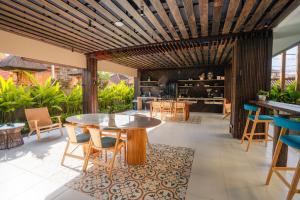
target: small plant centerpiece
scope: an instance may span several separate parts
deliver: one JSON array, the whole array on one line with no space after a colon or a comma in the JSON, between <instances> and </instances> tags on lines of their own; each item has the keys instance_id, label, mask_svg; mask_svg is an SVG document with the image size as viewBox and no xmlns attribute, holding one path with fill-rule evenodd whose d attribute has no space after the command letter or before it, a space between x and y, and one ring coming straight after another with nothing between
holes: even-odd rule
<instances>
[{"instance_id":1,"label":"small plant centerpiece","mask_svg":"<svg viewBox=\"0 0 300 200\"><path fill-rule=\"evenodd\" d=\"M262 101L266 101L267 97L269 96L269 92L268 91L260 90L257 95L258 95L258 100Z\"/></svg>"}]
</instances>

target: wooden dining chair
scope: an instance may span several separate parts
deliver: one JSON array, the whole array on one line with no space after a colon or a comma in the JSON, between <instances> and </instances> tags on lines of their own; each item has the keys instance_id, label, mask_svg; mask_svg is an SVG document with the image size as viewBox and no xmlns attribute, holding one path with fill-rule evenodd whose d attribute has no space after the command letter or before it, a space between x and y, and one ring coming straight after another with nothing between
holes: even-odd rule
<instances>
[{"instance_id":1,"label":"wooden dining chair","mask_svg":"<svg viewBox=\"0 0 300 200\"><path fill-rule=\"evenodd\" d=\"M174 119L177 119L179 113L182 113L184 116L184 120L187 120L186 111L186 103L184 102L175 102L174 105Z\"/></svg>"},{"instance_id":2,"label":"wooden dining chair","mask_svg":"<svg viewBox=\"0 0 300 200\"><path fill-rule=\"evenodd\" d=\"M224 119L231 115L231 103L227 101L229 100L225 99L224 98L223 109L223 119Z\"/></svg>"},{"instance_id":3,"label":"wooden dining chair","mask_svg":"<svg viewBox=\"0 0 300 200\"><path fill-rule=\"evenodd\" d=\"M167 115L170 114L172 118L173 116L173 104L175 104L171 101L162 101L161 104L161 120L164 113L165 114Z\"/></svg>"},{"instance_id":4,"label":"wooden dining chair","mask_svg":"<svg viewBox=\"0 0 300 200\"><path fill-rule=\"evenodd\" d=\"M155 116L159 113L161 112L161 102L156 101L152 101L151 104L150 117L154 117L153 116L155 112Z\"/></svg>"},{"instance_id":5,"label":"wooden dining chair","mask_svg":"<svg viewBox=\"0 0 300 200\"><path fill-rule=\"evenodd\" d=\"M83 145L87 145L90 139L90 134L86 133L76 133L76 125L70 124L66 124L63 126L65 126L68 136L67 142L63 155L61 162L61 165L64 165L64 163L66 156L82 160L84 160L84 154L83 152L83 156L79 156L72 153L78 148L78 147ZM77 146L70 152L68 152L70 145L72 145Z\"/></svg>"},{"instance_id":6,"label":"wooden dining chair","mask_svg":"<svg viewBox=\"0 0 300 200\"><path fill-rule=\"evenodd\" d=\"M124 141L120 139L121 133L120 131L118 132L116 137L106 137L108 136L103 137L102 134L102 130L98 128L88 128L89 132L91 136L87 153L85 157L83 168L83 170L85 173L88 165L88 162L90 159L92 155L94 159L92 159L94 165L96 164L105 166L108 172L109 172L109 176L111 179L113 168L117 153L121 153L122 147L124 150L124 155L125 163L127 159L126 156L126 145ZM95 158L99 156L99 151L102 154L103 151L107 152L108 151L113 153L113 157L108 164L107 161L104 163L102 163L98 160ZM98 152L94 152L95 149Z\"/></svg>"}]
</instances>

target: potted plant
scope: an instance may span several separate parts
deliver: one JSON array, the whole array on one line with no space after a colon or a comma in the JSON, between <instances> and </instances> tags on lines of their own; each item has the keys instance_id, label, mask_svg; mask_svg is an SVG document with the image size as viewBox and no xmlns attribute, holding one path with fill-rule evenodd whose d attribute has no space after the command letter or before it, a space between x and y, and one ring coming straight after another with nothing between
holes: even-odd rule
<instances>
[{"instance_id":1,"label":"potted plant","mask_svg":"<svg viewBox=\"0 0 300 200\"><path fill-rule=\"evenodd\" d=\"M258 100L263 101L265 101L268 96L269 96L269 92L268 91L260 90L257 95L258 95Z\"/></svg>"}]
</instances>

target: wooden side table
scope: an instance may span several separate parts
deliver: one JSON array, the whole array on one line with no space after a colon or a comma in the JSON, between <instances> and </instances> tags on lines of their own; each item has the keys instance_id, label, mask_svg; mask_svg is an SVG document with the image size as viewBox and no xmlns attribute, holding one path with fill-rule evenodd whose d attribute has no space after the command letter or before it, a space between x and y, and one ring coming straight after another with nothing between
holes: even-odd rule
<instances>
[{"instance_id":1,"label":"wooden side table","mask_svg":"<svg viewBox=\"0 0 300 200\"><path fill-rule=\"evenodd\" d=\"M0 150L13 148L14 147L19 146L24 144L23 137L21 136L21 132L22 128L26 125L23 123L14 123L10 124L4 124L0 125Z\"/></svg>"}]
</instances>

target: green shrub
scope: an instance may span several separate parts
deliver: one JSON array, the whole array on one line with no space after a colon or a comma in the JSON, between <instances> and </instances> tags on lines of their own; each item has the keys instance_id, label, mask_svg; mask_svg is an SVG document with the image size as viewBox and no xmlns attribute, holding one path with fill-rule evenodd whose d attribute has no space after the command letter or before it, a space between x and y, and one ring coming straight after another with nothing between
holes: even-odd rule
<instances>
[{"instance_id":1,"label":"green shrub","mask_svg":"<svg viewBox=\"0 0 300 200\"><path fill-rule=\"evenodd\" d=\"M9 80L4 80L5 79L0 76L0 122L12 122L14 119L14 113L17 109L22 108L24 108L32 105L33 104L33 100L30 95L30 92L28 92L29 88L26 88L22 86L16 86L11 78L7 79Z\"/></svg>"},{"instance_id":2,"label":"green shrub","mask_svg":"<svg viewBox=\"0 0 300 200\"><path fill-rule=\"evenodd\" d=\"M283 92L282 89L280 87L280 83L281 82L277 81L276 82L272 87L269 93L269 97L270 99L275 101L288 103L295 104L300 104L300 92L296 91L296 81L293 81L291 84L287 85L286 89Z\"/></svg>"},{"instance_id":3,"label":"green shrub","mask_svg":"<svg viewBox=\"0 0 300 200\"><path fill-rule=\"evenodd\" d=\"M132 86L128 86L124 81L122 81L118 84L113 84L106 87L98 92L98 98L99 108L100 112L110 113L124 111L132 108L132 102L134 95L134 90Z\"/></svg>"}]
</instances>

